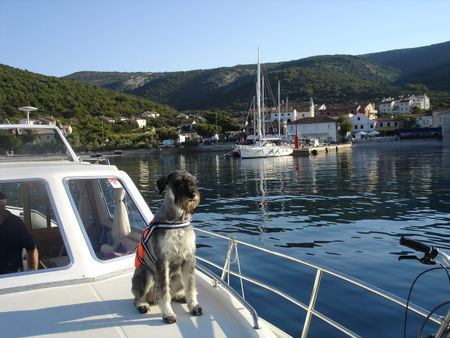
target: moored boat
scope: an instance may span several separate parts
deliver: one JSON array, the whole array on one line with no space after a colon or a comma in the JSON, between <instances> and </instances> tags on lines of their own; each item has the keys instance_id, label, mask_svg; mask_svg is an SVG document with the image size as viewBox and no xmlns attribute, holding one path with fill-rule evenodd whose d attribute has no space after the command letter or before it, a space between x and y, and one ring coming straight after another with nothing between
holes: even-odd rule
<instances>
[{"instance_id":1,"label":"moored boat","mask_svg":"<svg viewBox=\"0 0 450 338\"><path fill-rule=\"evenodd\" d=\"M292 145L288 144L277 143L274 141L281 141L280 138L274 139L265 138L263 130L265 121L264 113L264 109L261 108L261 103L263 99L261 95L261 69L259 55L259 50L258 52L256 90L256 110L254 118L256 122L257 127L253 138L254 142L253 144L239 145L235 147L234 152L236 154L243 159L248 158L276 157L292 155L293 149ZM280 132L280 125L278 129Z\"/></svg>"}]
</instances>

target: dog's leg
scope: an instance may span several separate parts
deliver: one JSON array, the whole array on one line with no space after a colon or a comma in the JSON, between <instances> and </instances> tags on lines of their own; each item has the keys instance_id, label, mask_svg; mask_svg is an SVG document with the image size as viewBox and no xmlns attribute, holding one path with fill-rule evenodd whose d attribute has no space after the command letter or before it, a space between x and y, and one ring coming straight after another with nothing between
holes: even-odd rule
<instances>
[{"instance_id":1,"label":"dog's leg","mask_svg":"<svg viewBox=\"0 0 450 338\"><path fill-rule=\"evenodd\" d=\"M134 295L134 302L137 309L140 313L146 313L150 311L149 296L149 292L153 285L154 284L153 275L147 268L143 267L139 267L135 269L135 271L132 280L132 292Z\"/></svg>"},{"instance_id":2,"label":"dog's leg","mask_svg":"<svg viewBox=\"0 0 450 338\"><path fill-rule=\"evenodd\" d=\"M184 291L184 286L182 282L181 272L180 270L180 266L175 267L177 268L173 268L171 273L170 290L172 300L181 303L186 303L186 297ZM175 272L172 271L175 270Z\"/></svg>"},{"instance_id":3,"label":"dog's leg","mask_svg":"<svg viewBox=\"0 0 450 338\"><path fill-rule=\"evenodd\" d=\"M191 257L182 263L182 274L184 281L186 298L188 307L192 315L202 315L202 307L198 304L196 287L195 286L195 257Z\"/></svg>"},{"instance_id":4,"label":"dog's leg","mask_svg":"<svg viewBox=\"0 0 450 338\"><path fill-rule=\"evenodd\" d=\"M163 321L170 324L176 322L177 318L170 304L171 300L170 291L170 269L168 261L158 261L157 264L158 275L156 277L156 292L158 301L161 311L163 317Z\"/></svg>"}]
</instances>

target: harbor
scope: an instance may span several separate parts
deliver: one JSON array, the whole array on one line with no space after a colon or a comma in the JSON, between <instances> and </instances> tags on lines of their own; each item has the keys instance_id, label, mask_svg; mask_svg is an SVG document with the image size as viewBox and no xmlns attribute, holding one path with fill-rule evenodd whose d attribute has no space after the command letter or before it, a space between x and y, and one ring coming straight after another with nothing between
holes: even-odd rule
<instances>
[{"instance_id":1,"label":"harbor","mask_svg":"<svg viewBox=\"0 0 450 338\"><path fill-rule=\"evenodd\" d=\"M352 144L351 143L348 143L344 144L332 144L326 145L312 146L308 146L300 148L294 148L294 155L316 155L320 154L333 152L344 151L348 150L352 148Z\"/></svg>"}]
</instances>

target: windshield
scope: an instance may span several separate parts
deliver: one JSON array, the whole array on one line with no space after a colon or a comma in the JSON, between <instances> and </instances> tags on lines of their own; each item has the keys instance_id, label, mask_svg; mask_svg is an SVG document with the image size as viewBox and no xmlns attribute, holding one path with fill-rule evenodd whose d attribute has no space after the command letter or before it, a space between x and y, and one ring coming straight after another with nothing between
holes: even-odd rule
<instances>
[{"instance_id":1,"label":"windshield","mask_svg":"<svg viewBox=\"0 0 450 338\"><path fill-rule=\"evenodd\" d=\"M15 125L16 126L6 127L2 126L0 130L0 161L9 161L32 160L40 161L51 160L71 160L65 144L60 136L56 127L31 126L27 125L22 127Z\"/></svg>"}]
</instances>

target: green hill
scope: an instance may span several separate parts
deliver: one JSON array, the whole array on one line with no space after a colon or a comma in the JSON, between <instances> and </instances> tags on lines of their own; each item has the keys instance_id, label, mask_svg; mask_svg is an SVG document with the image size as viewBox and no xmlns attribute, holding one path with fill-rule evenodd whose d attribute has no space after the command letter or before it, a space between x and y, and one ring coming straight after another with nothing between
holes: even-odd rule
<instances>
[{"instance_id":1,"label":"green hill","mask_svg":"<svg viewBox=\"0 0 450 338\"><path fill-rule=\"evenodd\" d=\"M388 51L362 55L361 57L380 64L400 70L400 75L397 81L398 84L410 83L410 82L423 84L430 89L450 92L450 41L447 42L414 48L402 49Z\"/></svg>"},{"instance_id":2,"label":"green hill","mask_svg":"<svg viewBox=\"0 0 450 338\"><path fill-rule=\"evenodd\" d=\"M156 73L123 73L81 72L72 74L66 77L140 96L171 106L179 110L205 109L214 110L245 110L254 94L254 88L256 65L240 65L233 67L226 67L214 69L182 72ZM325 102L332 103L340 103L360 99L365 100L378 96L388 95L391 91L389 84L395 80L400 75L398 71L372 62L359 57L343 55L321 56L280 63L264 64L263 68L267 73L272 88L276 88L278 79L280 80L284 96L288 95L290 100L308 100L311 95Z\"/></svg>"},{"instance_id":3,"label":"green hill","mask_svg":"<svg viewBox=\"0 0 450 338\"><path fill-rule=\"evenodd\" d=\"M274 90L277 85L277 80L281 81L283 99L288 96L290 101L307 101L311 95L317 102L334 103L347 103L378 100L383 97L426 92L432 97L435 105L450 104L450 42L436 45L355 56L345 55L332 55L318 56L291 61L267 64L262 65ZM69 78L144 97L154 101L166 104L179 110L224 110L237 111L247 109L253 95L256 65L239 65L234 67L230 67L182 72L151 73L91 72L79 72L66 76Z\"/></svg>"},{"instance_id":4,"label":"green hill","mask_svg":"<svg viewBox=\"0 0 450 338\"><path fill-rule=\"evenodd\" d=\"M22 112L18 111L17 107L28 105L38 107L38 116L50 114L58 118L80 118L103 115L110 116L136 116L147 110L156 111L168 120L177 112L171 108L157 103L144 98L130 95L73 80L46 76L37 74L0 64L0 118L19 119L24 117Z\"/></svg>"}]
</instances>

